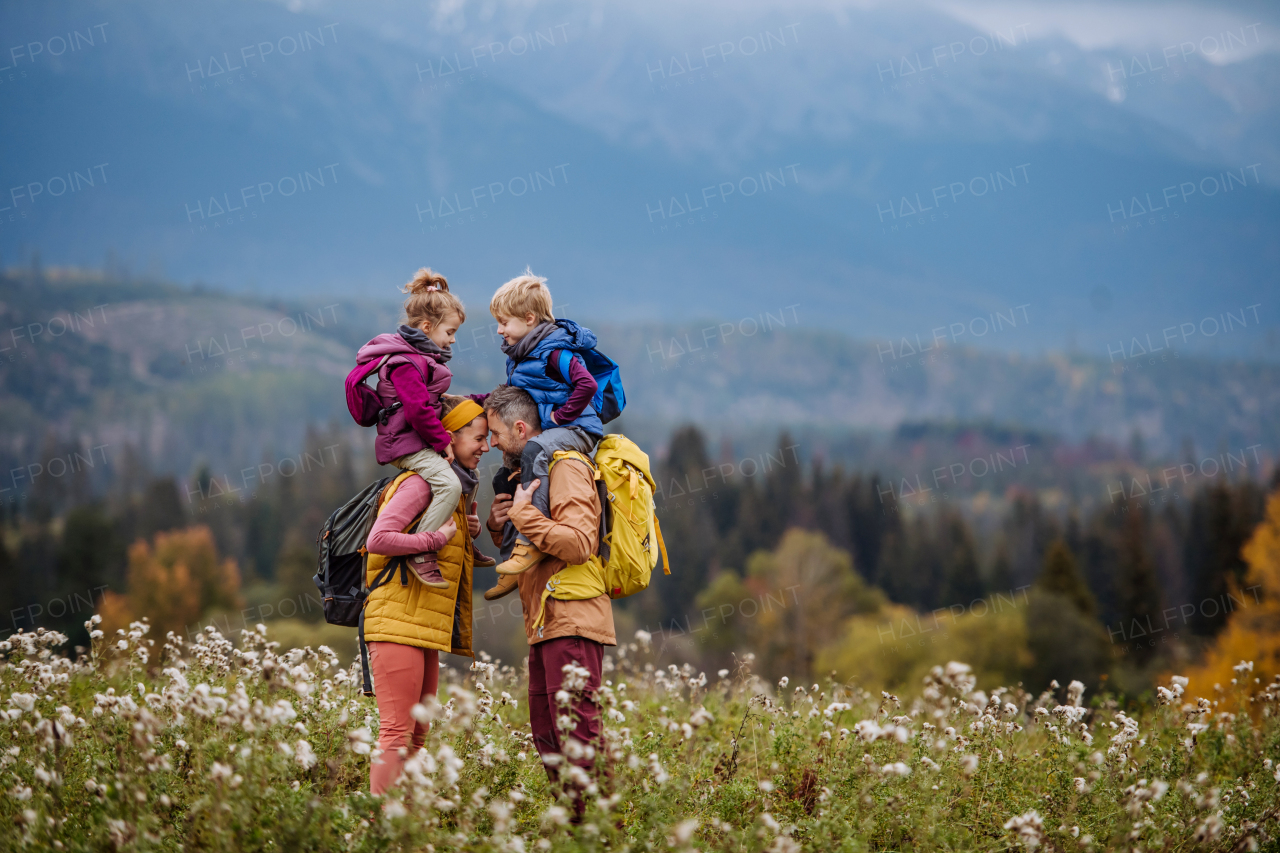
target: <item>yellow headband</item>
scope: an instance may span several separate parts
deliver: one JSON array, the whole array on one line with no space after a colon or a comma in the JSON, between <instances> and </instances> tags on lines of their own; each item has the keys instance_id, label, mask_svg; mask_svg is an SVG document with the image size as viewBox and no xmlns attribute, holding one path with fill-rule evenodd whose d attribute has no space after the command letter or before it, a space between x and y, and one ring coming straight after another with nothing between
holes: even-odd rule
<instances>
[{"instance_id":1,"label":"yellow headband","mask_svg":"<svg viewBox=\"0 0 1280 853\"><path fill-rule=\"evenodd\" d=\"M483 415L484 409L473 400L468 399L457 406L440 420L445 430L451 433L465 426L477 417Z\"/></svg>"}]
</instances>

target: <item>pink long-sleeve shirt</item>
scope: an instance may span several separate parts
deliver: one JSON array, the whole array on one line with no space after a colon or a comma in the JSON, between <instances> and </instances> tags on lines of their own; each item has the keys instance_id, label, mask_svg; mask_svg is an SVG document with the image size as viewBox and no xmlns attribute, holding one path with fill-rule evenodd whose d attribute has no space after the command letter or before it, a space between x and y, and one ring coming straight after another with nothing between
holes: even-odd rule
<instances>
[{"instance_id":1,"label":"pink long-sleeve shirt","mask_svg":"<svg viewBox=\"0 0 1280 853\"><path fill-rule=\"evenodd\" d=\"M369 552L386 556L396 556L417 554L441 549L448 540L444 533L436 532L410 533L402 532L416 516L429 505L431 498L431 487L422 477L415 475L405 479L377 516L368 538L366 546Z\"/></svg>"}]
</instances>

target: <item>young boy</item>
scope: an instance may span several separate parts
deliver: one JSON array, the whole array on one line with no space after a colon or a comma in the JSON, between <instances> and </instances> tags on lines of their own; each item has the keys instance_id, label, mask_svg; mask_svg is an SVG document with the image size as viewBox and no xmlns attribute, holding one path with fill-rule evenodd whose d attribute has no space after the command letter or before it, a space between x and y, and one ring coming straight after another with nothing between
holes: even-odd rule
<instances>
[{"instance_id":1,"label":"young boy","mask_svg":"<svg viewBox=\"0 0 1280 853\"><path fill-rule=\"evenodd\" d=\"M598 385L580 354L595 349L596 337L593 332L569 320L553 318L552 298L543 278L527 272L505 283L494 295L489 306L504 342L502 349L507 356L507 384L525 389L538 405L542 434L528 442L521 456L520 479L522 486L536 479L541 481L531 500L536 508L549 517L549 465L556 451L572 450L591 455L603 434L603 423L593 404ZM509 559L498 566L499 583L485 598L499 598L515 587L515 577L537 564L544 555L524 537L519 535Z\"/></svg>"}]
</instances>

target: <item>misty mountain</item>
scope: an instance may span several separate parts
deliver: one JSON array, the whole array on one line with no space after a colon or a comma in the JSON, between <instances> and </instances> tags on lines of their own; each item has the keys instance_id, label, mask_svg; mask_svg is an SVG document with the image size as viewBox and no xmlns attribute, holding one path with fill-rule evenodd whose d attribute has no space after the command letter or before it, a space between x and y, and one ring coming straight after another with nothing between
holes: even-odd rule
<instances>
[{"instance_id":1,"label":"misty mountain","mask_svg":"<svg viewBox=\"0 0 1280 853\"><path fill-rule=\"evenodd\" d=\"M9 5L0 16L14 43L0 98L13 129L1 144L8 190L0 247L8 264L38 253L48 262L98 267L109 252L155 277L206 283L264 297L388 300L413 269L427 263L458 281L478 309L495 286L531 263L578 316L658 322L756 314L796 302L810 323L860 338L899 339L1026 305L1032 322L974 342L1010 352L1071 348L1104 359L1115 342L1261 305L1257 324L1182 342L1191 351L1274 359L1278 349L1270 303L1277 263L1276 58L1266 27L1234 29L1230 62L1200 46L1156 63L1166 45L1085 50L1060 35L1017 23L985 28L928 6L698 8L614 4L204 3L194 6L145 1L126 5L86 2Z\"/></svg>"}]
</instances>

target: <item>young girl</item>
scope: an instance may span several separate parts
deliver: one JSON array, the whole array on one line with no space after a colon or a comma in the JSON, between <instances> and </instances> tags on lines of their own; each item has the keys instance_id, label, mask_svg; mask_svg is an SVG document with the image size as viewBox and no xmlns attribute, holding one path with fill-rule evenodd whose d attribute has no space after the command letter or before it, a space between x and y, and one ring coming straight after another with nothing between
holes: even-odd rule
<instances>
[{"instance_id":1,"label":"young girl","mask_svg":"<svg viewBox=\"0 0 1280 853\"><path fill-rule=\"evenodd\" d=\"M377 462L417 473L430 484L433 498L416 531L435 532L453 515L463 489L451 466L453 455L449 435L440 421L440 396L449 390L452 374L447 366L457 330L466 319L464 305L450 292L446 277L424 267L402 289L409 295L404 304L406 320L394 334L380 334L358 351L356 370L347 378L348 403L352 406L353 378L357 385L376 369L378 379L375 391L380 408L376 412L377 437L375 447ZM448 585L439 574L435 553L430 551L411 560L411 565L428 586L443 588Z\"/></svg>"}]
</instances>

